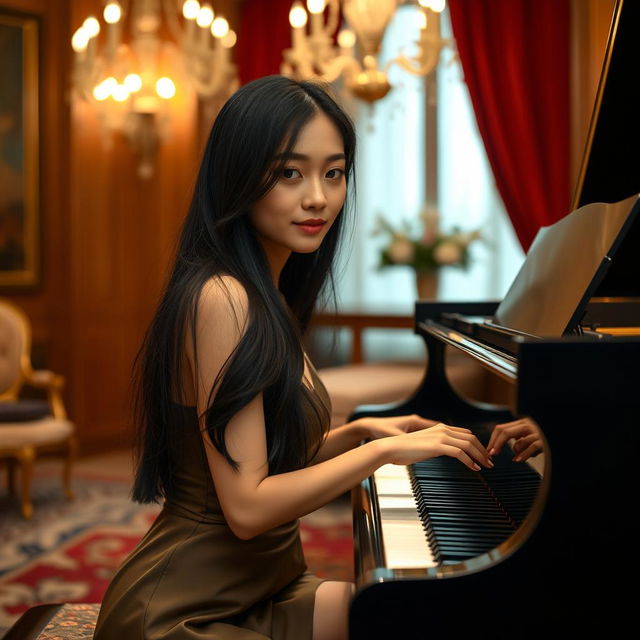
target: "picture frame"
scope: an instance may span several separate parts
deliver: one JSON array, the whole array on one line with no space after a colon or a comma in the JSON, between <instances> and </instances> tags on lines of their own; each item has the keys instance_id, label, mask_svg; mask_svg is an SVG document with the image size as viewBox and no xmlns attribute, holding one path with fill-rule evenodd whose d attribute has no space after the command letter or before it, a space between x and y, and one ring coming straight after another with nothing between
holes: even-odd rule
<instances>
[{"instance_id":1,"label":"picture frame","mask_svg":"<svg viewBox=\"0 0 640 640\"><path fill-rule=\"evenodd\" d=\"M39 284L40 272L39 168L39 45L38 22L36 18L19 14L14 14L0 9L0 118L0 290L4 291L34 287Z\"/></svg>"}]
</instances>

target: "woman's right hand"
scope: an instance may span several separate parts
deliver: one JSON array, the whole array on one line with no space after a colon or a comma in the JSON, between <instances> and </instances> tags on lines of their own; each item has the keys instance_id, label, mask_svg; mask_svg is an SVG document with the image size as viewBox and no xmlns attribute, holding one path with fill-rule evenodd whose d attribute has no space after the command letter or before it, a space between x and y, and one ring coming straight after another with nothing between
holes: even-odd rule
<instances>
[{"instance_id":1,"label":"woman's right hand","mask_svg":"<svg viewBox=\"0 0 640 640\"><path fill-rule=\"evenodd\" d=\"M455 458L474 471L480 471L480 464L488 468L494 467L486 450L470 430L439 423L428 428L382 439L378 441L386 450L387 462L399 465L408 465L424 460L444 455Z\"/></svg>"}]
</instances>

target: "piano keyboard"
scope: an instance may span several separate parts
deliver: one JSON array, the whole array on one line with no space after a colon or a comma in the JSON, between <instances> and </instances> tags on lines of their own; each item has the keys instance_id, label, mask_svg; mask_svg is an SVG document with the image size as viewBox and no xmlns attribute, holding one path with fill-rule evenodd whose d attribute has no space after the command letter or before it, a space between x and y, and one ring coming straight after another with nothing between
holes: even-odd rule
<instances>
[{"instance_id":1,"label":"piano keyboard","mask_svg":"<svg viewBox=\"0 0 640 640\"><path fill-rule=\"evenodd\" d=\"M386 464L374 472L386 562L387 568L426 568L438 565L425 535L425 530L417 510L408 468L400 465Z\"/></svg>"},{"instance_id":2,"label":"piano keyboard","mask_svg":"<svg viewBox=\"0 0 640 640\"><path fill-rule=\"evenodd\" d=\"M454 564L485 553L496 547L514 532L527 515L537 492L540 480L540 475L527 464L511 462L512 452L507 448L494 458L495 468L473 472L455 459L442 457L421 462L409 467L386 465L378 469L374 475L379 509L383 543L387 568L427 568L439 565Z\"/></svg>"}]
</instances>

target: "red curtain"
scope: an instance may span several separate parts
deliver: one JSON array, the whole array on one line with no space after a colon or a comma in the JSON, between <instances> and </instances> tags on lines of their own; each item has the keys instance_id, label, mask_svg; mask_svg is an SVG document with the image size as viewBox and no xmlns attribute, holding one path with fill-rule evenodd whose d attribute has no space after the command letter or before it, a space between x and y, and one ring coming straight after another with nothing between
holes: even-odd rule
<instances>
[{"instance_id":1,"label":"red curtain","mask_svg":"<svg viewBox=\"0 0 640 640\"><path fill-rule=\"evenodd\" d=\"M244 84L262 76L280 73L280 65L282 61L282 50L291 46L291 28L289 24L288 16L293 0L246 0L243 6L236 50L236 58L241 83Z\"/></svg>"},{"instance_id":2,"label":"red curtain","mask_svg":"<svg viewBox=\"0 0 640 640\"><path fill-rule=\"evenodd\" d=\"M521 244L526 251L540 227L553 223L568 213L570 202L569 153L569 0L449 0L453 32L477 121L498 188Z\"/></svg>"}]
</instances>

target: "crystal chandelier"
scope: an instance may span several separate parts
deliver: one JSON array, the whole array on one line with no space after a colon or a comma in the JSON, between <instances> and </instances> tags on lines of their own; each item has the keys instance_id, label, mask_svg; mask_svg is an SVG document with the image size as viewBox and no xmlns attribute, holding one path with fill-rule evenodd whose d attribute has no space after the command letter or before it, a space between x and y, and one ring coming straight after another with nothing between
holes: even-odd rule
<instances>
[{"instance_id":1,"label":"crystal chandelier","mask_svg":"<svg viewBox=\"0 0 640 640\"><path fill-rule=\"evenodd\" d=\"M439 15L445 7L445 0L417 0L421 8L419 22L419 38L415 55L409 56L403 54L387 63L383 69L379 68L378 56L386 28L402 0L342 0L342 13L348 27L338 33L338 47L333 44L333 35L337 30L340 17L340 0L307 0L305 8L300 0L296 0L292 5L289 17L292 30L292 47L284 51L281 73L299 80L317 78L331 82L343 75L347 89L362 100L371 103L384 97L391 88L387 73L390 66L396 64L414 75L428 75L436 66L443 48L450 45L450 41L441 37Z\"/></svg>"},{"instance_id":2,"label":"crystal chandelier","mask_svg":"<svg viewBox=\"0 0 640 640\"><path fill-rule=\"evenodd\" d=\"M140 155L138 174L142 179L153 176L153 159L160 140L167 135L171 115L170 102L178 90L179 78L188 76L200 100L209 101L225 97L238 87L237 73L230 54L237 38L224 17L216 16L212 7L194 0L122 0L107 2L103 12L104 30L96 17L89 16L71 38L74 55L73 84L80 97L94 105L107 131L121 131ZM124 25L127 21L131 33L127 43L123 38ZM164 23L173 40L160 35ZM105 32L99 42L100 31Z\"/></svg>"}]
</instances>

